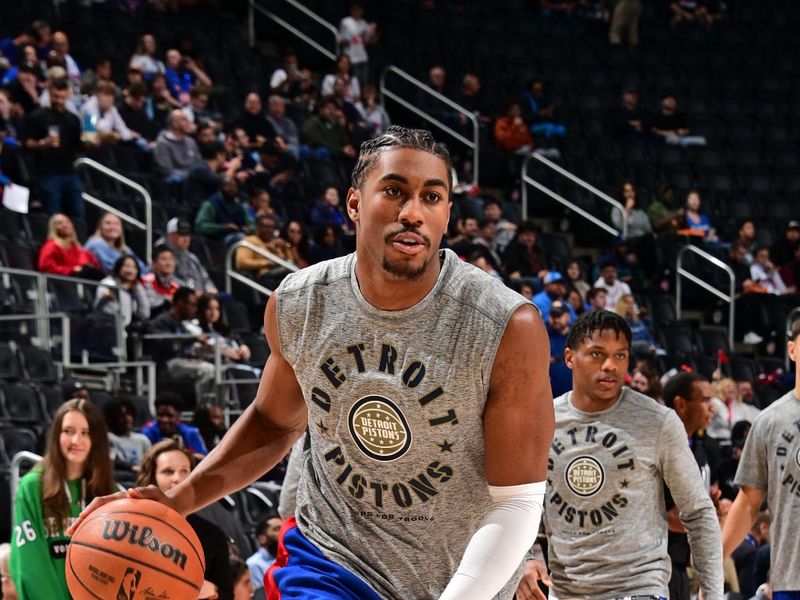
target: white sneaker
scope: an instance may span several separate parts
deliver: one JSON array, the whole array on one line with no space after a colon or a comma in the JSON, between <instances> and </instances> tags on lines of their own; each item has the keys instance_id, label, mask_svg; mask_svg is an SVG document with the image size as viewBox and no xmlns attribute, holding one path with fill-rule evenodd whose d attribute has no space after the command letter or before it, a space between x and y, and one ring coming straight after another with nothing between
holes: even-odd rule
<instances>
[{"instance_id":1,"label":"white sneaker","mask_svg":"<svg viewBox=\"0 0 800 600\"><path fill-rule=\"evenodd\" d=\"M743 339L743 344L753 345L760 344L764 339L754 331L749 331L751 332L746 333Z\"/></svg>"}]
</instances>

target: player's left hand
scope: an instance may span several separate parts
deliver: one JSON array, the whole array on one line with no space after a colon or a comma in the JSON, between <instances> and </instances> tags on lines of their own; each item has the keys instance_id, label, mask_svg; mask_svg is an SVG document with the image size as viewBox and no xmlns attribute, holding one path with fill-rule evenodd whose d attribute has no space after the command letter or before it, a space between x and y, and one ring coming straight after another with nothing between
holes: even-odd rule
<instances>
[{"instance_id":1,"label":"player's left hand","mask_svg":"<svg viewBox=\"0 0 800 600\"><path fill-rule=\"evenodd\" d=\"M518 585L515 596L516 600L547 600L547 598L538 585L540 582L551 588L552 583L545 565L541 562L537 560L526 560L523 576Z\"/></svg>"}]
</instances>

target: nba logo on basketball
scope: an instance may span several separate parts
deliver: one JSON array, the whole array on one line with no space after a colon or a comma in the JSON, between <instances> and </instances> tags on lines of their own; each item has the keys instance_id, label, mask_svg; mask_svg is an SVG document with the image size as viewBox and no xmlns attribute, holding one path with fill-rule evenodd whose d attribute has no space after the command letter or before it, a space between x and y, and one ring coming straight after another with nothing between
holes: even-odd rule
<instances>
[{"instance_id":1,"label":"nba logo on basketball","mask_svg":"<svg viewBox=\"0 0 800 600\"><path fill-rule=\"evenodd\" d=\"M117 593L116 600L132 600L137 589L141 578L141 572L133 568L129 567L126 570Z\"/></svg>"}]
</instances>

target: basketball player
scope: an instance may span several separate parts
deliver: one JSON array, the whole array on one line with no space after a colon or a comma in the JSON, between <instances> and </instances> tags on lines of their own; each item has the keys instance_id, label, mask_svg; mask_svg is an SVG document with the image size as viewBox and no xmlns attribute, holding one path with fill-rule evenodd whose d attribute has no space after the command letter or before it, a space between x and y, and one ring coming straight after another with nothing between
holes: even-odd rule
<instances>
[{"instance_id":1,"label":"basketball player","mask_svg":"<svg viewBox=\"0 0 800 600\"><path fill-rule=\"evenodd\" d=\"M667 519L664 496L664 484L669 488L687 533L704 600L723 599L721 541L715 510L689 447L684 426L674 411L623 385L630 361L631 331L622 316L603 310L582 315L572 326L563 356L573 375L573 390L555 399L556 432L550 451L544 518L551 576L539 560L527 560L525 574L517 590L517 599L545 598L538 586L538 580L551 585L556 598L641 599L667 599L671 564L667 549Z\"/></svg>"},{"instance_id":2,"label":"basketball player","mask_svg":"<svg viewBox=\"0 0 800 600\"><path fill-rule=\"evenodd\" d=\"M747 535L758 515L762 502L766 498L772 517L770 532L771 547L770 582L773 600L797 600L800 596L800 487L800 366L800 318L793 323L787 348L788 355L795 364L795 388L758 414L746 439L735 480L740 487L723 529L724 554L729 556Z\"/></svg>"},{"instance_id":3,"label":"basketball player","mask_svg":"<svg viewBox=\"0 0 800 600\"><path fill-rule=\"evenodd\" d=\"M311 446L299 484L296 514L283 526L277 563L266 576L268 598L320 598L477 600L493 598L509 581L512 594L521 561L535 538L542 509L547 459L553 431L553 407L548 378L549 346L541 317L526 299L439 247L450 217L451 167L448 152L425 131L391 127L386 134L363 144L347 199L347 210L357 229L356 254L310 267L287 277L266 305L265 330L272 350L256 398L217 447L182 484L162 495L150 487L129 492L132 497L156 498L186 515L253 481L279 461L309 426Z\"/></svg>"}]
</instances>

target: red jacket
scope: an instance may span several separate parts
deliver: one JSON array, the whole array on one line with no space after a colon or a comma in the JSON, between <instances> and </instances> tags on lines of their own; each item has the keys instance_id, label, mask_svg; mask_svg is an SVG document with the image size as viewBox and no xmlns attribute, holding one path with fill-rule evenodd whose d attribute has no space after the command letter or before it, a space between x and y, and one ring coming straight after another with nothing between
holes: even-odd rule
<instances>
[{"instance_id":1,"label":"red jacket","mask_svg":"<svg viewBox=\"0 0 800 600\"><path fill-rule=\"evenodd\" d=\"M63 275L73 275L76 266L80 266L89 265L98 269L100 266L95 256L76 243L68 248L63 248L56 244L54 240L49 239L43 245L39 253L38 266L38 271Z\"/></svg>"}]
</instances>

